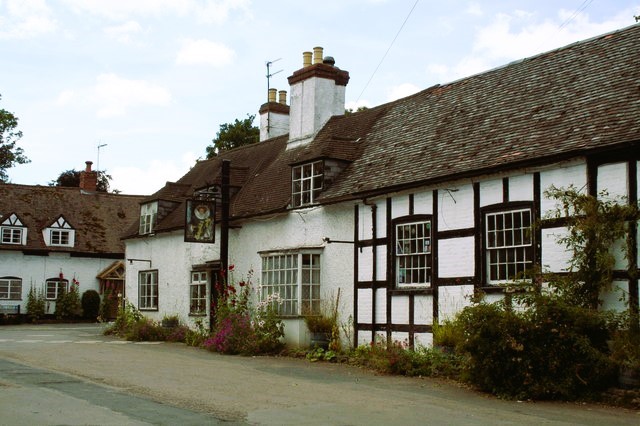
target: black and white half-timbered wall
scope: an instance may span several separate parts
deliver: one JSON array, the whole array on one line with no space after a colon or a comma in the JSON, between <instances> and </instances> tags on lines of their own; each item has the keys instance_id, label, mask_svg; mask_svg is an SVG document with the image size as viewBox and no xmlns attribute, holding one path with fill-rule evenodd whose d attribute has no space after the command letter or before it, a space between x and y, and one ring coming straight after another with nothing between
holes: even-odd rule
<instances>
[{"instance_id":1,"label":"black and white half-timbered wall","mask_svg":"<svg viewBox=\"0 0 640 426\"><path fill-rule=\"evenodd\" d=\"M543 192L551 186L566 187L572 185L591 195L606 191L610 197L618 197L636 205L638 198L638 173L640 150L636 148L584 157L502 173L490 174L449 182L433 188L425 187L372 198L356 206L354 215L355 229L354 267L356 271L355 315L356 341L360 344L382 338L403 341L410 345L431 345L433 323L450 318L471 302L472 296L482 290L491 301L505 296L501 284L506 283L520 272L537 267L550 272L566 272L569 255L557 239L566 232L566 222L548 219L556 201L548 199ZM629 269L629 263L618 249L614 291L604 296L604 308L623 309L624 299L637 309L639 283ZM629 223L629 234L638 264L638 227L636 223ZM541 227L530 233L532 223L540 221Z\"/></svg>"}]
</instances>

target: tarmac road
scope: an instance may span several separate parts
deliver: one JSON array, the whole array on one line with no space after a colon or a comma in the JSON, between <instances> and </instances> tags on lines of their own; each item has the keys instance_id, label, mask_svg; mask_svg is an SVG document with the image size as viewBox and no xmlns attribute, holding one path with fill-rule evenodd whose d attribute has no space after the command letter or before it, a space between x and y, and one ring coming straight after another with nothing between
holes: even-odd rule
<instances>
[{"instance_id":1,"label":"tarmac road","mask_svg":"<svg viewBox=\"0 0 640 426\"><path fill-rule=\"evenodd\" d=\"M578 425L640 424L640 412L588 404L538 403L499 400L444 381L428 379L382 376L349 366L286 358L225 356L175 343L132 343L101 334L103 326L90 324L24 325L0 327L0 424L23 425L97 424L132 425L155 424L194 424L325 425L431 425Z\"/></svg>"}]
</instances>

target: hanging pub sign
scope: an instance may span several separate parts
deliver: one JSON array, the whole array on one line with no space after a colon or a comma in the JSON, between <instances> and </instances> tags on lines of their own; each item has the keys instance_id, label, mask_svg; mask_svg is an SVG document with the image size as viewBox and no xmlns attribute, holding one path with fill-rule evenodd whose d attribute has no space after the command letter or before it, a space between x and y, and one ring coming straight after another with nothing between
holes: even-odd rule
<instances>
[{"instance_id":1,"label":"hanging pub sign","mask_svg":"<svg viewBox=\"0 0 640 426\"><path fill-rule=\"evenodd\" d=\"M185 235L184 242L215 243L215 200L206 200L188 199L186 203Z\"/></svg>"}]
</instances>

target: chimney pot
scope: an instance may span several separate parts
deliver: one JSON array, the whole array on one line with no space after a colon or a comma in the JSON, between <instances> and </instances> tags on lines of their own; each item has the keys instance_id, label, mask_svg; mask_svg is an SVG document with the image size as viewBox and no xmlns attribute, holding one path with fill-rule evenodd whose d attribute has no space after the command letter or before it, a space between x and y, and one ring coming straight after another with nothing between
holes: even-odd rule
<instances>
[{"instance_id":1,"label":"chimney pot","mask_svg":"<svg viewBox=\"0 0 640 426\"><path fill-rule=\"evenodd\" d=\"M313 64L315 64L322 63L323 53L323 48L321 47L314 47L313 50Z\"/></svg>"},{"instance_id":2,"label":"chimney pot","mask_svg":"<svg viewBox=\"0 0 640 426\"><path fill-rule=\"evenodd\" d=\"M268 102L276 102L276 97L277 89L275 88L271 88L269 89L268 98Z\"/></svg>"},{"instance_id":3,"label":"chimney pot","mask_svg":"<svg viewBox=\"0 0 640 426\"><path fill-rule=\"evenodd\" d=\"M92 170L92 166L93 162L91 161L87 161L85 162L86 166L85 171L87 172L91 172Z\"/></svg>"},{"instance_id":4,"label":"chimney pot","mask_svg":"<svg viewBox=\"0 0 640 426\"><path fill-rule=\"evenodd\" d=\"M283 90L281 90L278 92L279 98L279 103L285 105L286 105L286 101L287 91Z\"/></svg>"},{"instance_id":5,"label":"chimney pot","mask_svg":"<svg viewBox=\"0 0 640 426\"><path fill-rule=\"evenodd\" d=\"M304 51L306 52L303 52L303 67L307 67L312 65L312 52L308 51Z\"/></svg>"},{"instance_id":6,"label":"chimney pot","mask_svg":"<svg viewBox=\"0 0 640 426\"><path fill-rule=\"evenodd\" d=\"M331 56L326 56L323 61L323 63L328 65L333 66L335 65L335 59Z\"/></svg>"}]
</instances>

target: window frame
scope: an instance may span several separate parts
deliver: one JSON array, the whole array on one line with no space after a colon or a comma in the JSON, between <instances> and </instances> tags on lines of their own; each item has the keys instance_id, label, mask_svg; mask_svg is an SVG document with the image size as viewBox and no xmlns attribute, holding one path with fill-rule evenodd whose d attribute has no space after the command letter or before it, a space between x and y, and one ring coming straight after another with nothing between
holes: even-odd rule
<instances>
[{"instance_id":1,"label":"window frame","mask_svg":"<svg viewBox=\"0 0 640 426\"><path fill-rule=\"evenodd\" d=\"M189 288L189 316L206 316L207 312L207 300L208 294L207 289L209 281L208 278L210 274L206 271L191 271L190 277L191 276ZM195 307L200 309L194 309L194 304L195 302ZM196 294L194 296L194 290L196 290Z\"/></svg>"},{"instance_id":2,"label":"window frame","mask_svg":"<svg viewBox=\"0 0 640 426\"><path fill-rule=\"evenodd\" d=\"M482 281L489 287L502 285L514 281L515 277L522 272L529 270L536 264L536 251L535 234L532 228L535 218L535 210L532 202L513 202L487 206L481 209L482 227ZM521 217L521 225L516 228L512 217L510 227L507 227L506 215L520 212L529 212L529 226L523 226ZM516 238L515 230L518 230L522 239L528 239L528 243L510 244L505 244L507 232L512 231L512 243ZM505 272L498 269L496 278L492 278L492 252L498 253L498 260L497 267L505 265ZM502 244L495 247L489 247L492 240L488 232L503 232ZM497 217L502 215L502 228L498 229L496 221L494 229L490 230L490 216ZM509 265L514 266L514 276L510 278ZM509 254L508 250L513 250L513 254Z\"/></svg>"},{"instance_id":3,"label":"window frame","mask_svg":"<svg viewBox=\"0 0 640 426\"><path fill-rule=\"evenodd\" d=\"M325 165L323 159L294 166L292 166L291 177L291 195L292 193L291 203L293 207L302 207L315 204L317 196L321 193L324 188L324 175ZM305 176L305 170L310 170L309 176ZM295 188L298 183L299 188Z\"/></svg>"},{"instance_id":4,"label":"window frame","mask_svg":"<svg viewBox=\"0 0 640 426\"><path fill-rule=\"evenodd\" d=\"M23 245L23 233L24 229L23 227L9 226L0 226L0 232L1 244ZM8 233L10 238L5 239L5 234ZM17 242L16 239L16 232L17 234Z\"/></svg>"},{"instance_id":5,"label":"window frame","mask_svg":"<svg viewBox=\"0 0 640 426\"><path fill-rule=\"evenodd\" d=\"M138 231L139 235L148 235L154 233L157 222L158 201L146 203L141 205L140 210L139 227Z\"/></svg>"},{"instance_id":6,"label":"window frame","mask_svg":"<svg viewBox=\"0 0 640 426\"><path fill-rule=\"evenodd\" d=\"M285 318L293 318L320 312L322 280L322 250L297 250L295 251L282 251L265 253L261 254L261 287L260 297L262 301L270 300L273 294L278 294L278 299L271 302L271 306L277 311L279 316ZM271 258L271 265L268 264ZM287 259L291 260L288 264Z\"/></svg>"},{"instance_id":7,"label":"window frame","mask_svg":"<svg viewBox=\"0 0 640 426\"><path fill-rule=\"evenodd\" d=\"M26 245L27 228L19 218L16 213L12 213L6 216L5 220L0 223L0 244L21 245ZM6 235L8 238L4 239Z\"/></svg>"},{"instance_id":8,"label":"window frame","mask_svg":"<svg viewBox=\"0 0 640 426\"><path fill-rule=\"evenodd\" d=\"M0 300L22 300L22 279L17 277L9 276L0 277ZM6 282L6 297L4 297L3 290L3 282ZM17 286L18 291L13 290Z\"/></svg>"},{"instance_id":9,"label":"window frame","mask_svg":"<svg viewBox=\"0 0 640 426\"><path fill-rule=\"evenodd\" d=\"M138 309L142 311L158 311L159 307L159 290L158 269L153 270L138 271ZM149 282L143 282L142 277L150 277L150 279L144 280Z\"/></svg>"},{"instance_id":10,"label":"window frame","mask_svg":"<svg viewBox=\"0 0 640 426\"><path fill-rule=\"evenodd\" d=\"M411 215L397 218L392 221L392 234L390 242L389 252L392 258L391 262L392 278L395 288L400 289L410 289L414 288L421 289L430 288L433 286L434 276L433 277L434 267L433 249L435 242L433 227L433 215ZM422 236L423 241L428 240L428 251L418 252L414 253L398 254L399 242L399 233L398 229L401 227L413 226L411 225L426 225L428 229L428 236ZM425 282L405 282L400 282L400 267L401 259L417 258L419 256L424 256L424 266L420 265L403 269L408 270L416 270L420 276L420 270L424 269ZM411 248L411 239L402 238L406 241L408 241Z\"/></svg>"},{"instance_id":11,"label":"window frame","mask_svg":"<svg viewBox=\"0 0 640 426\"><path fill-rule=\"evenodd\" d=\"M50 301L54 301L58 299L62 295L69 291L69 281L66 279L54 278L50 278L45 281L45 299ZM53 284L53 290L54 296L50 298L50 289Z\"/></svg>"},{"instance_id":12,"label":"window frame","mask_svg":"<svg viewBox=\"0 0 640 426\"><path fill-rule=\"evenodd\" d=\"M50 246L69 246L71 239L71 230L55 228L56 229L50 229L49 234L49 240Z\"/></svg>"}]
</instances>

